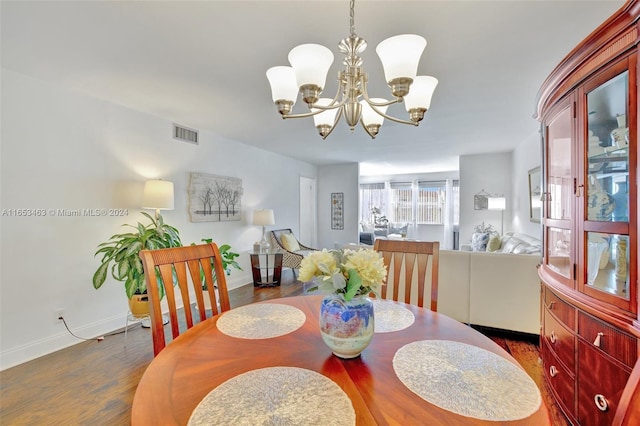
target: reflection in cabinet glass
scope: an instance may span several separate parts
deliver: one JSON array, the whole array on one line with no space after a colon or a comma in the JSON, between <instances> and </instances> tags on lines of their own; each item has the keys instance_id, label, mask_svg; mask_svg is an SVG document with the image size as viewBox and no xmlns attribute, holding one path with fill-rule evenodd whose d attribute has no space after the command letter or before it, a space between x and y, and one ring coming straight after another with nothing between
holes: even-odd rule
<instances>
[{"instance_id":1,"label":"reflection in cabinet glass","mask_svg":"<svg viewBox=\"0 0 640 426\"><path fill-rule=\"evenodd\" d=\"M565 277L571 278L571 268L572 264L571 259L571 248L573 243L570 230L549 227L547 230L547 238L548 242L547 246L548 256L548 265L551 269Z\"/></svg>"},{"instance_id":2,"label":"reflection in cabinet glass","mask_svg":"<svg viewBox=\"0 0 640 426\"><path fill-rule=\"evenodd\" d=\"M628 266L629 262L628 249L628 236L623 235L589 232L588 234L587 257L587 284L597 289L617 296L625 299L629 299L628 282Z\"/></svg>"},{"instance_id":3,"label":"reflection in cabinet glass","mask_svg":"<svg viewBox=\"0 0 640 426\"><path fill-rule=\"evenodd\" d=\"M587 93L588 127L587 150L588 164L587 195L587 220L609 222L613 221L624 222L628 221L628 196L627 192L629 132L627 125L629 72L625 71Z\"/></svg>"}]
</instances>

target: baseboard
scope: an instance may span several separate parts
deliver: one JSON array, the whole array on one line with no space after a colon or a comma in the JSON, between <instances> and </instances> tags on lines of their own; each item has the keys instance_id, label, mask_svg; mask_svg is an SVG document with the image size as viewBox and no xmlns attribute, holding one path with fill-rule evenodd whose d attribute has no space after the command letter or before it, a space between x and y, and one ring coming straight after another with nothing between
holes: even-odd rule
<instances>
[{"instance_id":1,"label":"baseboard","mask_svg":"<svg viewBox=\"0 0 640 426\"><path fill-rule=\"evenodd\" d=\"M0 352L0 371L4 370L77 344L83 342L68 333L69 332L65 330L51 336L5 351ZM85 325L77 327L70 325L75 334L84 338L91 339L107 334L117 329L121 329L125 326L126 312L121 314Z\"/></svg>"},{"instance_id":2,"label":"baseboard","mask_svg":"<svg viewBox=\"0 0 640 426\"><path fill-rule=\"evenodd\" d=\"M537 334L533 334L529 333L510 330L496 328L484 326L473 324L468 324L473 328L481 333L485 335L489 335L497 337L502 337L507 338L513 340L525 341L534 344L539 345L540 340L540 336Z\"/></svg>"}]
</instances>

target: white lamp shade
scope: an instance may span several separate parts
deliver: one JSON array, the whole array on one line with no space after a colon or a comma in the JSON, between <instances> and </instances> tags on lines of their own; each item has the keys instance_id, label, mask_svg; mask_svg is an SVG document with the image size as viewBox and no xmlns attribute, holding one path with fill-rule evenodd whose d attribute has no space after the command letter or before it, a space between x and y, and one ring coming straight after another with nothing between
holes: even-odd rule
<instances>
[{"instance_id":1,"label":"white lamp shade","mask_svg":"<svg viewBox=\"0 0 640 426\"><path fill-rule=\"evenodd\" d=\"M275 224L274 213L272 209L263 209L261 210L254 210L253 215L253 224L262 226L273 225Z\"/></svg>"},{"instance_id":2,"label":"white lamp shade","mask_svg":"<svg viewBox=\"0 0 640 426\"><path fill-rule=\"evenodd\" d=\"M294 70L298 87L308 84L313 84L319 86L322 90L325 86L327 73L334 60L334 55L329 49L321 45L315 44L303 44L293 48L288 55L289 62Z\"/></svg>"},{"instance_id":3,"label":"white lamp shade","mask_svg":"<svg viewBox=\"0 0 640 426\"><path fill-rule=\"evenodd\" d=\"M376 124L383 125L384 117L375 112L369 104L365 100L361 100L360 103L362 106L362 120L365 125ZM377 98L370 98L371 101L375 103L383 103L388 101L385 99ZM383 113L386 113L388 106L377 106L376 108Z\"/></svg>"},{"instance_id":4,"label":"white lamp shade","mask_svg":"<svg viewBox=\"0 0 640 426\"><path fill-rule=\"evenodd\" d=\"M315 126L323 125L334 126L335 118L339 108L332 108L334 109L325 110L313 116ZM330 105L333 99L327 98L321 98L314 104L321 106L326 106ZM318 108L311 108L311 112L315 112L319 110Z\"/></svg>"},{"instance_id":5,"label":"white lamp shade","mask_svg":"<svg viewBox=\"0 0 640 426\"><path fill-rule=\"evenodd\" d=\"M490 210L505 210L506 208L506 198L504 197L489 197L488 200L488 207L486 207Z\"/></svg>"},{"instance_id":6,"label":"white lamp shade","mask_svg":"<svg viewBox=\"0 0 640 426\"><path fill-rule=\"evenodd\" d=\"M386 81L389 82L400 77L405 77L413 79L416 77L418 65L422 53L426 47L427 41L421 36L409 34L404 34L391 37L378 44L376 51L383 65Z\"/></svg>"},{"instance_id":7,"label":"white lamp shade","mask_svg":"<svg viewBox=\"0 0 640 426\"><path fill-rule=\"evenodd\" d=\"M429 76L416 76L410 88L409 93L404 98L405 107L407 111L416 108L422 108L429 109L430 107L432 96L439 81L435 77Z\"/></svg>"},{"instance_id":8,"label":"white lamp shade","mask_svg":"<svg viewBox=\"0 0 640 426\"><path fill-rule=\"evenodd\" d=\"M298 88L295 73L292 67L282 66L276 66L267 70L266 75L270 84L272 92L272 98L274 103L279 100L293 101L295 105L298 92Z\"/></svg>"},{"instance_id":9,"label":"white lamp shade","mask_svg":"<svg viewBox=\"0 0 640 426\"><path fill-rule=\"evenodd\" d=\"M174 210L174 186L173 182L161 180L147 180L144 187L142 207L150 209L169 210Z\"/></svg>"}]
</instances>

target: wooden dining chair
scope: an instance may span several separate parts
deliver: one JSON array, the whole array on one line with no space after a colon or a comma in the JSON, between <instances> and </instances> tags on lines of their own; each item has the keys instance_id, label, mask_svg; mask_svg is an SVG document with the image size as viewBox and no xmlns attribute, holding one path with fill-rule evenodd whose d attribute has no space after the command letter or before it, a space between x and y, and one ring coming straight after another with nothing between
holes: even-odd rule
<instances>
[{"instance_id":1,"label":"wooden dining chair","mask_svg":"<svg viewBox=\"0 0 640 426\"><path fill-rule=\"evenodd\" d=\"M401 301L423 307L425 295L425 287L428 286L430 298L430 309L437 313L438 283L439 242L413 241L385 239L375 239L374 250L381 253L388 273L386 284L382 286L381 298Z\"/></svg>"},{"instance_id":2,"label":"wooden dining chair","mask_svg":"<svg viewBox=\"0 0 640 426\"><path fill-rule=\"evenodd\" d=\"M640 357L636 362L628 381L621 395L618 405L612 424L614 426L631 426L640 424Z\"/></svg>"},{"instance_id":3,"label":"wooden dining chair","mask_svg":"<svg viewBox=\"0 0 640 426\"><path fill-rule=\"evenodd\" d=\"M194 326L194 320L191 308L192 303L192 294L195 294L195 302L200 321L204 321L207 317L207 311L213 315L229 310L230 304L225 274L220 253L218 247L215 243L153 250L141 250L139 255L142 261L150 304L151 327L155 357L166 345L165 334L163 324L163 313L161 309L159 285L163 285L169 312L169 318L173 339L177 338L186 323L185 330ZM181 299L184 315L184 323L179 322L178 310ZM210 310L205 306L204 293L207 289L210 305ZM179 291L180 300L176 296L176 287Z\"/></svg>"}]
</instances>

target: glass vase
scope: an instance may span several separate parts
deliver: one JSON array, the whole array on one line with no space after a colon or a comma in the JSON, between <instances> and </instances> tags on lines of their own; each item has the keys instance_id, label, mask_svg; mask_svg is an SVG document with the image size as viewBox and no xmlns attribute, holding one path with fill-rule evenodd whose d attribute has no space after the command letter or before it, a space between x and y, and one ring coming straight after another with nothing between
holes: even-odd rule
<instances>
[{"instance_id":1,"label":"glass vase","mask_svg":"<svg viewBox=\"0 0 640 426\"><path fill-rule=\"evenodd\" d=\"M333 294L325 297L321 303L319 322L321 335L325 343L332 351L334 355L346 359L357 357L370 343L374 333L374 313L373 304L367 296L357 296L347 302L342 296Z\"/></svg>"}]
</instances>

